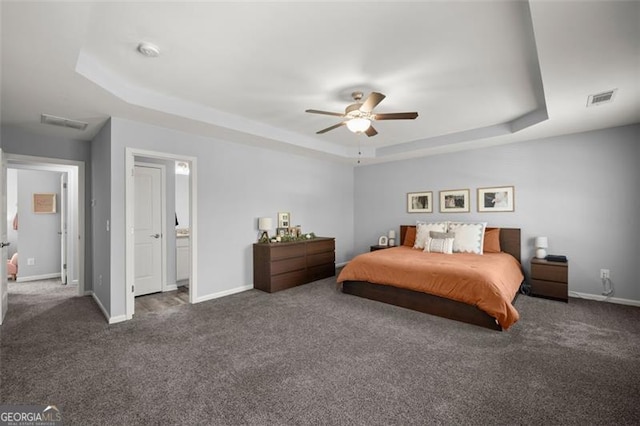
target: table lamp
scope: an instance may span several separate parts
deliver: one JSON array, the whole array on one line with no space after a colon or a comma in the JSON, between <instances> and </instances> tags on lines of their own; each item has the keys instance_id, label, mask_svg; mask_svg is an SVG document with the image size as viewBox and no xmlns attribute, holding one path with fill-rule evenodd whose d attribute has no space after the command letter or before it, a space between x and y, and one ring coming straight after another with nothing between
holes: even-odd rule
<instances>
[{"instance_id":1,"label":"table lamp","mask_svg":"<svg viewBox=\"0 0 640 426\"><path fill-rule=\"evenodd\" d=\"M261 242L267 242L269 241L268 230L269 232L272 228L272 218L268 218L267 217L263 218L259 218L258 227L259 231L261 231L261 234L259 240Z\"/></svg>"},{"instance_id":2,"label":"table lamp","mask_svg":"<svg viewBox=\"0 0 640 426\"><path fill-rule=\"evenodd\" d=\"M535 257L539 259L543 259L547 256L546 248L548 248L548 238L546 237L536 237L535 240L535 244L536 250Z\"/></svg>"},{"instance_id":3,"label":"table lamp","mask_svg":"<svg viewBox=\"0 0 640 426\"><path fill-rule=\"evenodd\" d=\"M395 246L395 239L396 237L395 230L390 230L388 234L388 245L391 246Z\"/></svg>"}]
</instances>

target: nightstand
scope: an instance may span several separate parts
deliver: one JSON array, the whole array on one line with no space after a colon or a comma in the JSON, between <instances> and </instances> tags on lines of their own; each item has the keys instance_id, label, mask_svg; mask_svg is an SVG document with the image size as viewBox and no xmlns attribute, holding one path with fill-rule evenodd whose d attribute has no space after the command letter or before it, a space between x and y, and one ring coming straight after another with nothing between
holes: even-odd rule
<instances>
[{"instance_id":1,"label":"nightstand","mask_svg":"<svg viewBox=\"0 0 640 426\"><path fill-rule=\"evenodd\" d=\"M396 246L380 245L373 245L371 246L370 247L370 252L376 251L377 250L381 250L391 248Z\"/></svg>"},{"instance_id":2,"label":"nightstand","mask_svg":"<svg viewBox=\"0 0 640 426\"><path fill-rule=\"evenodd\" d=\"M541 297L562 301L568 303L568 263L558 262L551 262L543 259L531 258L531 274L530 278L531 290L531 295Z\"/></svg>"}]
</instances>

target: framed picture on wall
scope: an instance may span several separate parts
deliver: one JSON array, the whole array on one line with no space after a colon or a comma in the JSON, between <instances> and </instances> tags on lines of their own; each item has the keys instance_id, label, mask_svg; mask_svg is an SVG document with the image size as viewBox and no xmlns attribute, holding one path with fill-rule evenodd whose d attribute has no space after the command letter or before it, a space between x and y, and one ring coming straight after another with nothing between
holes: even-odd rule
<instances>
[{"instance_id":1,"label":"framed picture on wall","mask_svg":"<svg viewBox=\"0 0 640 426\"><path fill-rule=\"evenodd\" d=\"M450 190L440 191L440 213L466 212L470 212L470 193L469 189L459 189L457 190Z\"/></svg>"},{"instance_id":2,"label":"framed picture on wall","mask_svg":"<svg viewBox=\"0 0 640 426\"><path fill-rule=\"evenodd\" d=\"M478 188L477 192L478 212L514 212L514 186L505 186L503 187L498 187Z\"/></svg>"},{"instance_id":3,"label":"framed picture on wall","mask_svg":"<svg viewBox=\"0 0 640 426\"><path fill-rule=\"evenodd\" d=\"M33 212L37 214L51 214L56 213L56 193L33 193Z\"/></svg>"},{"instance_id":4,"label":"framed picture on wall","mask_svg":"<svg viewBox=\"0 0 640 426\"><path fill-rule=\"evenodd\" d=\"M429 213L433 212L432 192L431 191L427 192L416 192L407 194L407 212L412 213Z\"/></svg>"}]
</instances>

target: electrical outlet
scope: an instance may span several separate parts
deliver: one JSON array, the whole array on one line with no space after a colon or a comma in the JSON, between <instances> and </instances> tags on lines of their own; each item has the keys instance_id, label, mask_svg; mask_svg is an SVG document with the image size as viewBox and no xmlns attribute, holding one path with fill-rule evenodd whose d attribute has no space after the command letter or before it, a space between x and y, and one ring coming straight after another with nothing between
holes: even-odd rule
<instances>
[{"instance_id":1,"label":"electrical outlet","mask_svg":"<svg viewBox=\"0 0 640 426\"><path fill-rule=\"evenodd\" d=\"M601 269L600 272L600 278L603 279L609 279L610 277L610 270L608 269Z\"/></svg>"},{"instance_id":2,"label":"electrical outlet","mask_svg":"<svg viewBox=\"0 0 640 426\"><path fill-rule=\"evenodd\" d=\"M30 266L34 266L35 264L35 258L28 258L27 261L27 265Z\"/></svg>"}]
</instances>

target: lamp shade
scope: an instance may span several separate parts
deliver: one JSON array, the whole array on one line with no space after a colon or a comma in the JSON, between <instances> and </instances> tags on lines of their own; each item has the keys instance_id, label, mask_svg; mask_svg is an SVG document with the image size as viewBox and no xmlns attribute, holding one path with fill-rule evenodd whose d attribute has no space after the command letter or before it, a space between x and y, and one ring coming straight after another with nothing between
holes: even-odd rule
<instances>
[{"instance_id":1,"label":"lamp shade","mask_svg":"<svg viewBox=\"0 0 640 426\"><path fill-rule=\"evenodd\" d=\"M350 120L346 123L349 130L354 133L361 133L365 131L370 127L371 123L370 119L362 118L354 118Z\"/></svg>"},{"instance_id":2,"label":"lamp shade","mask_svg":"<svg viewBox=\"0 0 640 426\"><path fill-rule=\"evenodd\" d=\"M267 217L263 218L259 218L258 229L261 231L268 231L272 229L272 218L268 218Z\"/></svg>"},{"instance_id":3,"label":"lamp shade","mask_svg":"<svg viewBox=\"0 0 640 426\"><path fill-rule=\"evenodd\" d=\"M390 230L388 234L388 238L391 239L395 239L396 237L396 235L395 230Z\"/></svg>"},{"instance_id":4,"label":"lamp shade","mask_svg":"<svg viewBox=\"0 0 640 426\"><path fill-rule=\"evenodd\" d=\"M535 247L538 248L548 248L548 238L546 237L536 237L535 240Z\"/></svg>"}]
</instances>

